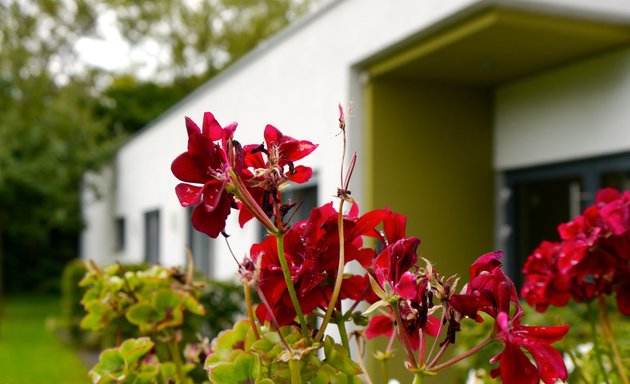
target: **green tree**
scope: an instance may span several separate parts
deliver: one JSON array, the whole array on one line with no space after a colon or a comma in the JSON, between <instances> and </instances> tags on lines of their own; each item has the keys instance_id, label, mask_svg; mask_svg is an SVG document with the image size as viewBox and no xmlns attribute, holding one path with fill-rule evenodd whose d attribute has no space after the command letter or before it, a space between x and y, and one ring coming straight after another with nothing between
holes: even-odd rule
<instances>
[{"instance_id":1,"label":"green tree","mask_svg":"<svg viewBox=\"0 0 630 384\"><path fill-rule=\"evenodd\" d=\"M135 132L195 88L307 10L312 1L302 0L237 1L233 0L208 0L196 2L173 0L134 2L123 0L78 0L71 2L51 0L0 0L0 146L0 300L5 282L14 290L51 288L65 261L76 257L80 228L79 185L86 170L97 169L120 141L120 135ZM133 46L140 46L150 41L159 43L169 54L154 79L140 81L132 74L108 74L80 63L75 48L80 37L98 36L98 15L114 11L120 30Z\"/></svg>"},{"instance_id":2,"label":"green tree","mask_svg":"<svg viewBox=\"0 0 630 384\"><path fill-rule=\"evenodd\" d=\"M93 77L88 71L78 76L74 68L73 44L79 36L90 33L94 25L95 16L91 8L83 1L76 2L5 0L0 2L0 143L0 266L8 267L11 273L3 274L14 289L45 288L60 272L64 261L76 256L76 235L80 226L78 197L79 183L86 169L94 168L104 159L110 147L105 125L93 118L91 97Z\"/></svg>"}]
</instances>

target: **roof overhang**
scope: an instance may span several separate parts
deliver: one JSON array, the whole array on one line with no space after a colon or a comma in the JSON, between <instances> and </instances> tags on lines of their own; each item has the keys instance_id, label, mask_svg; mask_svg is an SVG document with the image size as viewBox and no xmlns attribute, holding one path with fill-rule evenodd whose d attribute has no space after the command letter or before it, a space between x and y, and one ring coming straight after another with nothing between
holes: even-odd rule
<instances>
[{"instance_id":1,"label":"roof overhang","mask_svg":"<svg viewBox=\"0 0 630 384\"><path fill-rule=\"evenodd\" d=\"M630 27L625 25L502 9L490 9L421 37L414 44L409 44L370 66L368 70L371 77L403 78L477 86L491 86L522 77L550 68L561 65L625 45L630 42Z\"/></svg>"}]
</instances>

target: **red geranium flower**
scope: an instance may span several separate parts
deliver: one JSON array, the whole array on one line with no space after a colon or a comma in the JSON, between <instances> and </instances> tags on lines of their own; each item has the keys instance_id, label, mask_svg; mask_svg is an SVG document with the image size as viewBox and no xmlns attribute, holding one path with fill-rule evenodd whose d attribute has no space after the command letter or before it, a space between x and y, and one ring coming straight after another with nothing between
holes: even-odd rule
<instances>
[{"instance_id":1,"label":"red geranium flower","mask_svg":"<svg viewBox=\"0 0 630 384\"><path fill-rule=\"evenodd\" d=\"M395 329L395 317L390 308L387 315L376 315L371 318L366 329L365 334L368 339L372 339L378 336L383 335L390 337L392 336ZM423 347L421 344L420 332L433 337L437 337L440 330L440 320L434 316L428 316L426 323L423 327L404 327L411 348L416 351Z\"/></svg>"},{"instance_id":2,"label":"red geranium flower","mask_svg":"<svg viewBox=\"0 0 630 384\"><path fill-rule=\"evenodd\" d=\"M222 232L231 209L235 204L234 197L225 191L225 184L231 181L227 171L229 167L228 160L225 152L215 141L221 140L224 142L231 137L236 127L236 123L232 123L223 129L211 113L205 112L201 131L190 118L186 117L186 126L188 134L188 150L177 157L170 166L175 177L185 182L176 186L176 193L181 205L185 207L196 206L192 215L192 223L194 228L214 238ZM202 184L200 186L187 183Z\"/></svg>"},{"instance_id":3,"label":"red geranium flower","mask_svg":"<svg viewBox=\"0 0 630 384\"><path fill-rule=\"evenodd\" d=\"M312 211L309 219L299 222L284 235L284 251L295 288L304 314L308 314L319 307L325 310L333 289L339 258L339 241L337 227L337 211L329 203ZM260 262L260 274L259 285L280 325L290 324L296 315L287 290L278 256L276 238L268 237L260 243L252 246L250 254L255 264ZM379 223L379 217L385 215L379 211L373 211L357 217L358 209L355 204L349 213L344 216L344 250L346 263L355 260L368 266L374 258L374 250L362 247L362 236L371 234ZM350 276L344 278L341 291L340 298L363 299L370 299L368 279L363 276ZM271 320L266 307L261 305L257 309L257 317L262 320Z\"/></svg>"},{"instance_id":4,"label":"red geranium flower","mask_svg":"<svg viewBox=\"0 0 630 384\"><path fill-rule=\"evenodd\" d=\"M568 325L556 326L525 326L520 324L520 314L509 320L507 312L500 312L497 318L498 331L496 333L497 338L504 343L505 349L492 359L491 363L499 362L499 367L491 371L492 377L501 376L503 382L513 384L537 384L541 380L546 384L554 384L559 380L567 380L568 374L561 353L551 346L551 344L562 339L569 329ZM536 366L529 359L521 349L525 348L532 356Z\"/></svg>"},{"instance_id":5,"label":"red geranium flower","mask_svg":"<svg viewBox=\"0 0 630 384\"><path fill-rule=\"evenodd\" d=\"M243 149L245 153L243 174L247 180L247 187L256 201L270 217L273 213L269 208L279 201L278 195L278 188L288 180L299 184L307 182L312 177L312 168L300 165L295 167L294 163L313 152L318 146L307 140L298 140L282 134L278 129L271 125L267 125L264 132L265 144L255 145L246 145ZM240 206L239 221L241 227L253 217L252 213L244 206ZM264 152L266 159L262 157Z\"/></svg>"},{"instance_id":6,"label":"red geranium flower","mask_svg":"<svg viewBox=\"0 0 630 384\"><path fill-rule=\"evenodd\" d=\"M502 252L498 251L485 254L475 261L470 268L470 281L467 285L464 294L453 294L450 300L452 307L463 315L474 319L478 321L483 321L478 312L484 312L493 317L496 318L500 312L509 312L511 302L516 305L519 312L520 310L517 295L513 282L505 275L501 269L501 263L499 260L502 256Z\"/></svg>"},{"instance_id":7,"label":"red geranium flower","mask_svg":"<svg viewBox=\"0 0 630 384\"><path fill-rule=\"evenodd\" d=\"M628 282L630 276L630 192L621 193L613 189L607 188L598 192L594 204L586 209L583 214L564 224L560 224L558 229L561 239L558 243L543 242L526 261L523 269L525 280L521 293L531 305L535 306L537 310L544 311L548 305L561 306L565 305L570 297L579 302L607 294L616 293L618 306L622 313L630 315L630 288Z\"/></svg>"}]
</instances>

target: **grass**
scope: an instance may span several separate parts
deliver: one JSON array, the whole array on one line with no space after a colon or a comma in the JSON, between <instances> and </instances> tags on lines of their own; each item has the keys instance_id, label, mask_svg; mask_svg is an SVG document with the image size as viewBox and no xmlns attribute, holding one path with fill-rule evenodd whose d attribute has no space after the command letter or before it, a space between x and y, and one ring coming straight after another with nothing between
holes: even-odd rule
<instances>
[{"instance_id":1,"label":"grass","mask_svg":"<svg viewBox=\"0 0 630 384\"><path fill-rule=\"evenodd\" d=\"M59 313L59 300L55 297L27 296L6 298L3 316L0 320L0 384L24 384L28 383L47 384L65 383L70 384L88 384L87 369L81 362L73 349L61 343L56 334L46 326L47 319Z\"/></svg>"}]
</instances>

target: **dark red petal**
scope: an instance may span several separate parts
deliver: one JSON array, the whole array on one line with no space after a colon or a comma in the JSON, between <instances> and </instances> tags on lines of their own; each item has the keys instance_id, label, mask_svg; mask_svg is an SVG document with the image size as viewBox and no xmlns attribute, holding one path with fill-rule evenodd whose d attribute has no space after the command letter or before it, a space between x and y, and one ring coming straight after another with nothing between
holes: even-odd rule
<instances>
[{"instance_id":1,"label":"dark red petal","mask_svg":"<svg viewBox=\"0 0 630 384\"><path fill-rule=\"evenodd\" d=\"M190 118L186 116L185 119L185 123L187 131L189 138L192 136L201 132L200 129L194 121Z\"/></svg>"},{"instance_id":2,"label":"dark red petal","mask_svg":"<svg viewBox=\"0 0 630 384\"><path fill-rule=\"evenodd\" d=\"M302 166L301 165L294 168L294 172L290 174L288 174L288 179L293 182L300 184L309 181L312 176L313 172L311 168L310 167Z\"/></svg>"},{"instance_id":3,"label":"dark red petal","mask_svg":"<svg viewBox=\"0 0 630 384\"><path fill-rule=\"evenodd\" d=\"M425 333L433 337L437 337L439 335L440 329L440 319L434 316L428 316L426 325L423 329L424 333Z\"/></svg>"},{"instance_id":4,"label":"dark red petal","mask_svg":"<svg viewBox=\"0 0 630 384\"><path fill-rule=\"evenodd\" d=\"M265 127L264 133L264 137L268 147L270 147L272 143L277 144L275 145L279 144L283 137L283 135L278 129L273 126L269 124Z\"/></svg>"},{"instance_id":5,"label":"dark red petal","mask_svg":"<svg viewBox=\"0 0 630 384\"><path fill-rule=\"evenodd\" d=\"M609 203L621 197L621 193L615 189L613 188L606 188L599 190L596 195L595 200L596 203Z\"/></svg>"},{"instance_id":6,"label":"dark red petal","mask_svg":"<svg viewBox=\"0 0 630 384\"><path fill-rule=\"evenodd\" d=\"M476 277L483 271L490 271L502 265L499 260L503 255L502 251L495 251L493 252L487 253L478 258L470 267L470 279L471 281Z\"/></svg>"},{"instance_id":7,"label":"dark red petal","mask_svg":"<svg viewBox=\"0 0 630 384\"><path fill-rule=\"evenodd\" d=\"M204 233L213 238L217 237L225 227L227 218L230 212L231 206L229 196L227 193L222 193L220 197L219 201L215 208L210 213L204 208L205 204L200 204L193 210L192 219L193 227L199 231Z\"/></svg>"},{"instance_id":8,"label":"dark red petal","mask_svg":"<svg viewBox=\"0 0 630 384\"><path fill-rule=\"evenodd\" d=\"M628 278L626 276L626 283L619 286L616 292L616 297L619 311L625 315L630 315L630 282L627 281Z\"/></svg>"},{"instance_id":9,"label":"dark red petal","mask_svg":"<svg viewBox=\"0 0 630 384\"><path fill-rule=\"evenodd\" d=\"M305 157L314 151L318 146L318 145L306 140L296 140L285 135L284 141L281 145L281 151L283 159L285 159L294 162L301 159Z\"/></svg>"},{"instance_id":10,"label":"dark red petal","mask_svg":"<svg viewBox=\"0 0 630 384\"><path fill-rule=\"evenodd\" d=\"M221 181L214 179L212 179L205 184L203 188L203 200L206 211L210 212L214 210L219 202L222 196L224 191L225 181Z\"/></svg>"},{"instance_id":11,"label":"dark red petal","mask_svg":"<svg viewBox=\"0 0 630 384\"><path fill-rule=\"evenodd\" d=\"M391 212L389 209L379 209L370 211L362 215L357 221L354 227L350 236L353 238L360 236L366 235L373 232L375 228L389 216Z\"/></svg>"},{"instance_id":12,"label":"dark red petal","mask_svg":"<svg viewBox=\"0 0 630 384\"><path fill-rule=\"evenodd\" d=\"M549 345L542 343L530 341L525 338L521 340L521 344L530 352L537 364L540 377L545 384L554 384L559 380L566 381L568 374L561 353Z\"/></svg>"},{"instance_id":13,"label":"dark red petal","mask_svg":"<svg viewBox=\"0 0 630 384\"><path fill-rule=\"evenodd\" d=\"M389 244L392 244L397 241L405 237L407 218L404 216L392 211L388 218L385 219L384 224L384 231Z\"/></svg>"},{"instance_id":14,"label":"dark red petal","mask_svg":"<svg viewBox=\"0 0 630 384\"><path fill-rule=\"evenodd\" d=\"M223 129L215 118L213 114L209 112L205 112L203 118L202 133L213 141L220 140L223 136Z\"/></svg>"},{"instance_id":15,"label":"dark red petal","mask_svg":"<svg viewBox=\"0 0 630 384\"><path fill-rule=\"evenodd\" d=\"M510 384L539 384L539 376L536 368L522 351L518 345L510 344L506 344L504 351L500 354L500 362L499 371L503 383Z\"/></svg>"},{"instance_id":16,"label":"dark red petal","mask_svg":"<svg viewBox=\"0 0 630 384\"><path fill-rule=\"evenodd\" d=\"M341 299L363 300L366 294L371 287L369 286L369 282L364 276L356 275L352 275L352 276L344 278L342 282L341 293Z\"/></svg>"},{"instance_id":17,"label":"dark red petal","mask_svg":"<svg viewBox=\"0 0 630 384\"><path fill-rule=\"evenodd\" d=\"M182 181L187 182L194 183L198 183L202 184L206 182L208 178L204 172L206 172L199 168L192 158L188 152L185 152L180 155L172 162L171 166L171 170L175 177Z\"/></svg>"},{"instance_id":18,"label":"dark red petal","mask_svg":"<svg viewBox=\"0 0 630 384\"><path fill-rule=\"evenodd\" d=\"M399 280L396 284L394 288L394 292L401 297L406 299L415 300L417 295L418 290L418 286L416 282L416 278L415 275L407 271L401 276Z\"/></svg>"},{"instance_id":19,"label":"dark red petal","mask_svg":"<svg viewBox=\"0 0 630 384\"><path fill-rule=\"evenodd\" d=\"M372 317L369 322L365 332L367 338L371 339L381 335L385 335L391 337L394 331L394 324L392 320L389 316L383 315L377 315Z\"/></svg>"},{"instance_id":20,"label":"dark red petal","mask_svg":"<svg viewBox=\"0 0 630 384\"><path fill-rule=\"evenodd\" d=\"M556 342L562 339L566 334L569 330L569 325L560 325L558 326L518 326L519 333L524 331L526 334L528 339L546 343L549 344Z\"/></svg>"},{"instance_id":21,"label":"dark red petal","mask_svg":"<svg viewBox=\"0 0 630 384\"><path fill-rule=\"evenodd\" d=\"M175 191L180 203L184 207L186 207L199 204L201 202L202 192L202 187L195 186L187 184L181 183L176 186Z\"/></svg>"},{"instance_id":22,"label":"dark red petal","mask_svg":"<svg viewBox=\"0 0 630 384\"><path fill-rule=\"evenodd\" d=\"M253 218L254 218L254 215L241 203L239 203L239 224L241 228L249 221Z\"/></svg>"}]
</instances>

